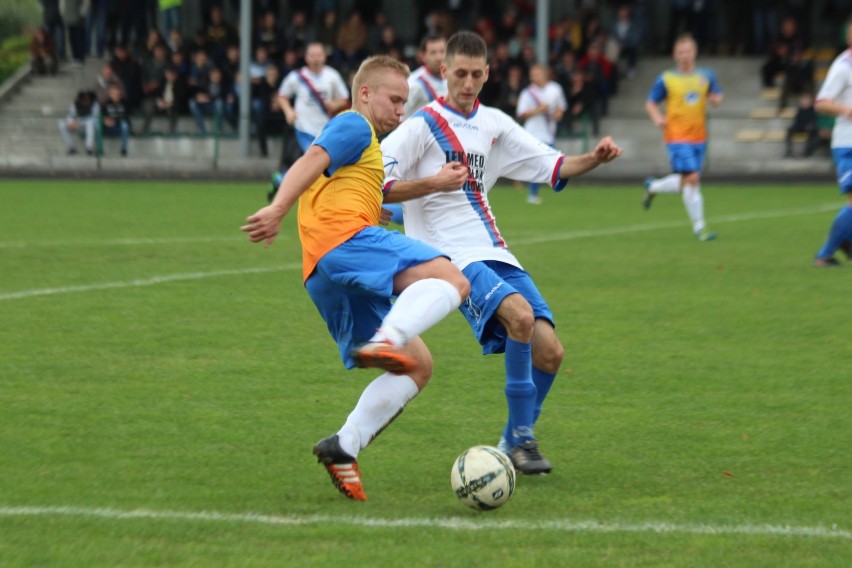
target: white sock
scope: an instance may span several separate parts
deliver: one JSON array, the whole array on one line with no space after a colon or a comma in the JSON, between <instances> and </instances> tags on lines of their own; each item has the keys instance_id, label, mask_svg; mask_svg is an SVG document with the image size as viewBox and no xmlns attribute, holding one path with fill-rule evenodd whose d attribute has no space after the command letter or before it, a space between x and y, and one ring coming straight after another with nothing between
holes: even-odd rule
<instances>
[{"instance_id":1,"label":"white sock","mask_svg":"<svg viewBox=\"0 0 852 568\"><path fill-rule=\"evenodd\" d=\"M678 193L680 190L681 178L681 174L673 173L653 181L648 188L649 193Z\"/></svg>"},{"instance_id":2,"label":"white sock","mask_svg":"<svg viewBox=\"0 0 852 568\"><path fill-rule=\"evenodd\" d=\"M364 448L402 411L406 404L418 394L419 390L416 384L409 376L384 373L372 381L365 389L355 407L338 433L340 445L343 450L354 457Z\"/></svg>"},{"instance_id":3,"label":"white sock","mask_svg":"<svg viewBox=\"0 0 852 568\"><path fill-rule=\"evenodd\" d=\"M682 196L684 205L693 226L693 230L696 234L705 229L703 201L703 197L699 185L688 184L684 186Z\"/></svg>"},{"instance_id":4,"label":"white sock","mask_svg":"<svg viewBox=\"0 0 852 568\"><path fill-rule=\"evenodd\" d=\"M460 305L461 297L456 287L443 279L429 278L412 283L401 293L384 319L379 329L370 341L389 341L395 345L403 345L413 338L418 336L439 322Z\"/></svg>"}]
</instances>

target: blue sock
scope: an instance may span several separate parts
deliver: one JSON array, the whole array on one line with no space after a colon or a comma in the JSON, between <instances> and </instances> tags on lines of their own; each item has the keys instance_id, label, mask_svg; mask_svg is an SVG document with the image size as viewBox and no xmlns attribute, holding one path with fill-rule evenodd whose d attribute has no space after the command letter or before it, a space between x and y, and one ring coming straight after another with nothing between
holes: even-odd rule
<instances>
[{"instance_id":1,"label":"blue sock","mask_svg":"<svg viewBox=\"0 0 852 568\"><path fill-rule=\"evenodd\" d=\"M531 376L532 365L530 344L507 339L505 354L506 384L505 391L509 414L509 419L504 432L504 437L512 447L525 440L533 438L533 427L535 410L536 388Z\"/></svg>"},{"instance_id":2,"label":"blue sock","mask_svg":"<svg viewBox=\"0 0 852 568\"><path fill-rule=\"evenodd\" d=\"M539 192L539 184L537 183L530 183L529 186L529 196L530 198L534 198L538 196Z\"/></svg>"},{"instance_id":3,"label":"blue sock","mask_svg":"<svg viewBox=\"0 0 852 568\"><path fill-rule=\"evenodd\" d=\"M534 423L537 421L541 412L542 405L549 392L557 374L543 371L533 366L532 371L532 378L536 388L536 398L534 419Z\"/></svg>"},{"instance_id":4,"label":"blue sock","mask_svg":"<svg viewBox=\"0 0 852 568\"><path fill-rule=\"evenodd\" d=\"M848 206L843 207L835 218L833 222L827 239L817 254L817 258L824 259L830 258L844 241L848 240L852 240L852 206Z\"/></svg>"},{"instance_id":5,"label":"blue sock","mask_svg":"<svg viewBox=\"0 0 852 568\"><path fill-rule=\"evenodd\" d=\"M391 222L402 225L404 222L403 210L402 205L397 203L391 204L383 204L382 207L392 212Z\"/></svg>"}]
</instances>

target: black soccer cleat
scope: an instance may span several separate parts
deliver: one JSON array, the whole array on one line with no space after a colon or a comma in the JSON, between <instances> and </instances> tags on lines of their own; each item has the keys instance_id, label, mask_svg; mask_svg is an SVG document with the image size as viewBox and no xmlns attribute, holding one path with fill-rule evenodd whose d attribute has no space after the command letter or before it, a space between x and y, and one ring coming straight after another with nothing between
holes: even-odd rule
<instances>
[{"instance_id":1,"label":"black soccer cleat","mask_svg":"<svg viewBox=\"0 0 852 568\"><path fill-rule=\"evenodd\" d=\"M511 449L511 460L516 470L522 474L527 475L538 475L551 473L552 465L546 458L542 456L539 450L537 441L534 439L528 439Z\"/></svg>"}]
</instances>

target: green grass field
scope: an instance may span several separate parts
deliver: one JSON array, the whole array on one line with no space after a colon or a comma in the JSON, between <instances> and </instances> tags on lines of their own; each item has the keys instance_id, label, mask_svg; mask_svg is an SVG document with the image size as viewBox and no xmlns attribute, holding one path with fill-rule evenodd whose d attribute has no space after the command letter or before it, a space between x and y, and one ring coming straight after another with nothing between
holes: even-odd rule
<instances>
[{"instance_id":1,"label":"green grass field","mask_svg":"<svg viewBox=\"0 0 852 568\"><path fill-rule=\"evenodd\" d=\"M435 357L435 376L427 388L359 459L369 502L349 502L336 492L310 452L314 442L339 428L373 371L344 371L325 328L300 282L300 253L292 217L271 249L249 244L238 230L244 218L265 202L265 184L0 181L0 566L505 566L849 566L852 561L852 354L849 322L852 263L837 269L814 269L810 263L842 201L834 186L705 185L709 224L721 237L710 244L694 241L680 199L662 195L648 213L640 208L641 187L577 185L537 207L526 205L523 190L497 188L490 194L503 234L550 302L568 356L536 430L543 451L555 465L550 476L520 479L513 499L497 511L479 514L458 504L449 486L449 469L457 454L471 445L496 443L505 419L501 357L483 357L461 315L455 313L424 336Z\"/></svg>"}]
</instances>

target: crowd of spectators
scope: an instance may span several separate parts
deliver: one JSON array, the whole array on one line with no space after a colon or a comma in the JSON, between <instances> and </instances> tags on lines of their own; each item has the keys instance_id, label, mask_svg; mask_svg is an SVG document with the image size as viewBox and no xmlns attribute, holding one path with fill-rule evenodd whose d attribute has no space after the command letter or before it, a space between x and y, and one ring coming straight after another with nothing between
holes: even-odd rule
<instances>
[{"instance_id":1,"label":"crowd of spectators","mask_svg":"<svg viewBox=\"0 0 852 568\"><path fill-rule=\"evenodd\" d=\"M73 66L93 55L106 61L93 87L101 109L105 109L110 84L118 84L128 115L141 118L137 133L178 132L179 116L191 117L191 133L209 134L211 122L221 128L236 129L240 95L239 88L240 39L237 25L226 16L238 13L238 1L206 0L192 4L203 24L188 35L182 0L85 0L43 0L44 26L33 37L31 47L33 69L41 73L55 73L58 62L68 58ZM279 16L280 2L264 0L252 2L251 85L252 132L265 156L267 134L286 128L277 95L278 85L289 72L304 65L305 46L312 41L325 45L328 64L348 80L363 59L373 54L388 54L418 67L409 44L401 40L381 9L381 2L364 13L357 8L341 13L337 1L291 2L285 19ZM553 79L562 87L569 105L558 128L561 136L586 128L596 135L622 80L634 78L640 53L647 44L642 1L609 2L607 10L599 10L600 2L584 2L575 15L562 17L549 26L547 62ZM501 11L483 9L475 13L462 5L458 10L427 8L420 32L448 36L460 27L469 27L483 36L490 47L490 79L481 93L482 102L499 107L514 117L519 93L527 86L530 67L537 62L534 3L512 1ZM767 46L768 57L761 73L764 86L781 84L780 105L814 90L813 62L805 56L808 46L795 17L786 17ZM706 14L684 9L679 2L673 1L669 20L673 31L689 30L701 36ZM65 55L65 44L70 45L70 58Z\"/></svg>"}]
</instances>

